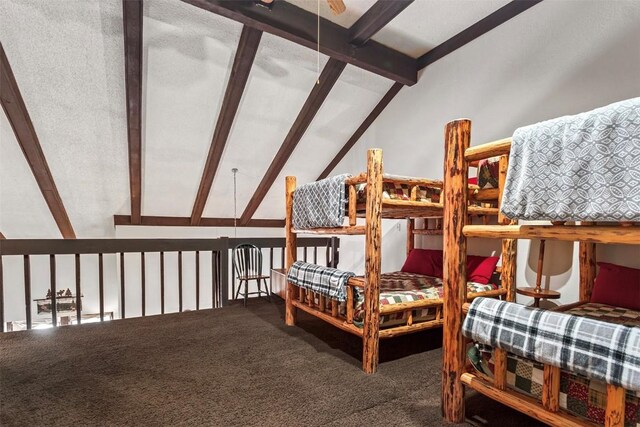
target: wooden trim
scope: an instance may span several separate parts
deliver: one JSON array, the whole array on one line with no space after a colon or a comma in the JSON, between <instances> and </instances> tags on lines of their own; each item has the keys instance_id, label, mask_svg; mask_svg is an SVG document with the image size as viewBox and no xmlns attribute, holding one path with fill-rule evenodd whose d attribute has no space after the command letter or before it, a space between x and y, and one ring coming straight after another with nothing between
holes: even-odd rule
<instances>
[{"instance_id":1,"label":"wooden trim","mask_svg":"<svg viewBox=\"0 0 640 427\"><path fill-rule=\"evenodd\" d=\"M537 419L546 424L567 427L576 427L595 426L597 425L564 412L551 412L544 409L539 402L532 398L511 390L499 390L475 374L469 373L463 373L460 378L465 385L485 395L529 416Z\"/></svg>"},{"instance_id":2,"label":"wooden trim","mask_svg":"<svg viewBox=\"0 0 640 427\"><path fill-rule=\"evenodd\" d=\"M500 196L500 192L498 188L491 188L487 189L480 189L473 195L473 199L479 201L493 201L497 200Z\"/></svg>"},{"instance_id":3,"label":"wooden trim","mask_svg":"<svg viewBox=\"0 0 640 427\"><path fill-rule=\"evenodd\" d=\"M472 162L498 156L507 155L510 153L512 138L506 138L476 146L470 147L465 151L465 158L468 162Z\"/></svg>"},{"instance_id":4,"label":"wooden trim","mask_svg":"<svg viewBox=\"0 0 640 427\"><path fill-rule=\"evenodd\" d=\"M464 339L462 335L462 307L466 300L467 286L466 273L467 241L463 232L468 210L468 167L465 161L464 154L470 143L471 121L462 119L447 123L445 130L444 190L442 195L444 199L443 242L444 253L443 268L443 284L444 298L443 313L445 326L443 332L442 405L443 416L447 422L460 423L464 421L464 389L459 379L465 367L465 358Z\"/></svg>"},{"instance_id":5,"label":"wooden trim","mask_svg":"<svg viewBox=\"0 0 640 427\"><path fill-rule=\"evenodd\" d=\"M406 224L406 235L407 233L406 240L406 254L408 257L410 253L415 247L415 237L416 231L425 231L423 230L415 230L415 219L408 218Z\"/></svg>"},{"instance_id":6,"label":"wooden trim","mask_svg":"<svg viewBox=\"0 0 640 427\"><path fill-rule=\"evenodd\" d=\"M545 364L543 370L542 399L542 405L547 411L556 412L560 409L560 381L561 375L560 368Z\"/></svg>"},{"instance_id":7,"label":"wooden trim","mask_svg":"<svg viewBox=\"0 0 640 427\"><path fill-rule=\"evenodd\" d=\"M297 259L297 237L293 230L292 216L293 210L293 196L296 186L296 177L292 176L287 176L285 185L286 215L285 235L286 243L285 247L286 259L285 268L287 272L291 266ZM293 302L297 295L296 287L287 280L286 294L285 298L286 304L285 321L286 325L293 326L296 322L296 310Z\"/></svg>"},{"instance_id":8,"label":"wooden trim","mask_svg":"<svg viewBox=\"0 0 640 427\"><path fill-rule=\"evenodd\" d=\"M244 224L248 223L270 189L280 173L302 137L347 64L331 58L325 66L319 78L319 83L315 84L285 139L264 176L246 207L241 217L241 223ZM283 2L279 2L275 5L287 4Z\"/></svg>"},{"instance_id":9,"label":"wooden trim","mask_svg":"<svg viewBox=\"0 0 640 427\"><path fill-rule=\"evenodd\" d=\"M362 330L356 326L348 323L341 318L337 318L323 312L314 308L310 307L306 304L297 300L292 300L291 302L294 307L302 310L308 313L323 320L328 323L345 331L353 334L357 336L362 336Z\"/></svg>"},{"instance_id":10,"label":"wooden trim","mask_svg":"<svg viewBox=\"0 0 640 427\"><path fill-rule=\"evenodd\" d=\"M123 0L123 29L124 33L125 77L127 122L129 173L132 223L140 224L141 211L142 163L142 93L143 79L142 75L143 49L143 0Z\"/></svg>"},{"instance_id":11,"label":"wooden trim","mask_svg":"<svg viewBox=\"0 0 640 427\"><path fill-rule=\"evenodd\" d=\"M114 226L130 226L134 225L145 226L174 226L187 227L192 226L190 217L176 217L154 216L142 216L139 224L133 224L130 216L126 215L114 215ZM277 219L252 219L243 225L238 218L237 227L273 228L281 228L285 226L285 220ZM205 227L234 227L234 218L201 218L200 222L194 226Z\"/></svg>"},{"instance_id":12,"label":"wooden trim","mask_svg":"<svg viewBox=\"0 0 640 427\"><path fill-rule=\"evenodd\" d=\"M434 320L417 323L410 325L406 325L389 328L382 329L379 333L379 339L385 339L392 338L421 331L435 328L443 326L443 319Z\"/></svg>"},{"instance_id":13,"label":"wooden trim","mask_svg":"<svg viewBox=\"0 0 640 427\"><path fill-rule=\"evenodd\" d=\"M3 47L0 42L0 100L4 111L27 162L63 238L73 240L76 236L47 162L40 143L18 85Z\"/></svg>"},{"instance_id":14,"label":"wooden trim","mask_svg":"<svg viewBox=\"0 0 640 427\"><path fill-rule=\"evenodd\" d=\"M579 293L579 297L580 301L590 301L596 275L596 247L595 243L589 242L579 242L579 266L580 270ZM581 226L589 226L593 224L582 221Z\"/></svg>"},{"instance_id":15,"label":"wooden trim","mask_svg":"<svg viewBox=\"0 0 640 427\"><path fill-rule=\"evenodd\" d=\"M368 150L367 164L366 211L365 254L365 282L364 309L365 315L363 329L363 369L365 373L372 374L377 371L378 363L380 317L380 276L381 272L382 214L383 172L382 150L376 149Z\"/></svg>"},{"instance_id":16,"label":"wooden trim","mask_svg":"<svg viewBox=\"0 0 640 427\"><path fill-rule=\"evenodd\" d=\"M317 180L323 179L327 177L346 155L355 144L396 95L397 95L404 85L395 82L387 92L345 144L318 177Z\"/></svg>"},{"instance_id":17,"label":"wooden trim","mask_svg":"<svg viewBox=\"0 0 640 427\"><path fill-rule=\"evenodd\" d=\"M375 4L364 13L349 29L349 33L350 43L355 46L362 46L368 42L374 35L390 22L415 0L378 0Z\"/></svg>"},{"instance_id":18,"label":"wooden trim","mask_svg":"<svg viewBox=\"0 0 640 427\"><path fill-rule=\"evenodd\" d=\"M607 394L605 414L605 427L623 427L625 419L625 390L621 387L607 384L606 391L607 389Z\"/></svg>"},{"instance_id":19,"label":"wooden trim","mask_svg":"<svg viewBox=\"0 0 640 427\"><path fill-rule=\"evenodd\" d=\"M216 14L232 19L245 25L286 39L314 50L318 49L317 31L318 21L317 15L284 1L274 1L270 8L261 7L253 0L181 0L184 2ZM364 46L356 48L350 43L349 30L324 18L320 18L320 35L319 46L320 52L340 62L347 63L406 85L414 85L417 81L417 62L415 58L371 40Z\"/></svg>"},{"instance_id":20,"label":"wooden trim","mask_svg":"<svg viewBox=\"0 0 640 427\"><path fill-rule=\"evenodd\" d=\"M2 240L6 239L2 232L0 232L0 240Z\"/></svg>"},{"instance_id":21,"label":"wooden trim","mask_svg":"<svg viewBox=\"0 0 640 427\"><path fill-rule=\"evenodd\" d=\"M230 131L238 109L261 39L262 31L244 25L241 35L221 107L216 124L207 158L191 215L191 225L197 225L200 221L220 162L227 142Z\"/></svg>"},{"instance_id":22,"label":"wooden trim","mask_svg":"<svg viewBox=\"0 0 640 427\"><path fill-rule=\"evenodd\" d=\"M583 226L579 225L573 226L535 225L468 225L464 227L465 237L484 238L523 239L543 239L567 241L581 241L599 243L640 245L640 227L600 226Z\"/></svg>"},{"instance_id":23,"label":"wooden trim","mask_svg":"<svg viewBox=\"0 0 640 427\"><path fill-rule=\"evenodd\" d=\"M501 390L505 390L507 386L507 353L505 350L498 348L493 348L494 370L494 385L497 389Z\"/></svg>"},{"instance_id":24,"label":"wooden trim","mask_svg":"<svg viewBox=\"0 0 640 427\"><path fill-rule=\"evenodd\" d=\"M416 229L412 230L413 234L418 235L430 235L428 236L435 235L443 235L443 230L441 229Z\"/></svg>"},{"instance_id":25,"label":"wooden trim","mask_svg":"<svg viewBox=\"0 0 640 427\"><path fill-rule=\"evenodd\" d=\"M507 4L449 39L418 58L417 62L419 71L420 70L472 41L530 8L543 0L515 0Z\"/></svg>"},{"instance_id":26,"label":"wooden trim","mask_svg":"<svg viewBox=\"0 0 640 427\"><path fill-rule=\"evenodd\" d=\"M500 273L501 277L501 285L507 292L506 300L513 302L516 298L516 282L517 260L517 240L513 239L503 239L501 243L501 254L502 264ZM499 171L498 206L502 206L502 199L506 182L506 178L508 170L509 157L506 155L501 155L499 161ZM499 224L505 225L508 224L514 224L518 221L511 221L499 212L498 219Z\"/></svg>"}]
</instances>

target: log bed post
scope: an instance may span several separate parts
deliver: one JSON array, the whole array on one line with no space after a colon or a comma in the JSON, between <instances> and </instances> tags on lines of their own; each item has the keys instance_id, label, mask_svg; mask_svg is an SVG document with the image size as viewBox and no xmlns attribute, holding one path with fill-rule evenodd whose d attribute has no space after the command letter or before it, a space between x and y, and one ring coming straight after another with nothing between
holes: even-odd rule
<instances>
[{"instance_id":1,"label":"log bed post","mask_svg":"<svg viewBox=\"0 0 640 427\"><path fill-rule=\"evenodd\" d=\"M461 119L447 123L445 129L445 143L443 229L444 260L443 265L443 286L444 295L443 314L444 318L443 339L442 401L442 414L446 421L454 423L464 422L464 389L460 378L465 366L464 339L462 335L462 307L466 299L467 284L466 275L467 241L463 233L463 227L467 219L468 185L468 165L465 159L465 152L470 143L471 121L466 119Z\"/></svg>"},{"instance_id":2,"label":"log bed post","mask_svg":"<svg viewBox=\"0 0 640 427\"><path fill-rule=\"evenodd\" d=\"M517 240L515 239L503 239L502 244L501 286L507 291L506 300L511 302L515 301L515 292ZM502 155L499 159L499 181L498 208L500 209L502 201L508 167L508 155ZM499 211L498 216L498 224L505 225L514 224L518 221L512 221L507 218Z\"/></svg>"},{"instance_id":3,"label":"log bed post","mask_svg":"<svg viewBox=\"0 0 640 427\"><path fill-rule=\"evenodd\" d=\"M382 150L376 149L368 150L367 165L366 212L365 253L365 299L364 303L365 317L363 331L363 369L365 373L370 374L377 372L378 362L379 336L379 305L381 262L381 228L383 173Z\"/></svg>"},{"instance_id":4,"label":"log bed post","mask_svg":"<svg viewBox=\"0 0 640 427\"><path fill-rule=\"evenodd\" d=\"M579 242L579 270L580 274L579 283L579 302L589 302L590 300L596 274L596 244L591 242ZM583 221L580 226L590 226L594 223Z\"/></svg>"},{"instance_id":5,"label":"log bed post","mask_svg":"<svg viewBox=\"0 0 640 427\"><path fill-rule=\"evenodd\" d=\"M293 231L292 217L293 207L293 194L296 187L296 177L292 176L286 176L286 218L285 227L286 249L286 262L285 267L287 271L297 259L297 248L296 235ZM295 297L295 286L287 281L286 298L286 306L285 319L286 325L293 326L296 322L296 307L292 304Z\"/></svg>"},{"instance_id":6,"label":"log bed post","mask_svg":"<svg viewBox=\"0 0 640 427\"><path fill-rule=\"evenodd\" d=\"M415 219L411 218L407 218L407 235L406 250L406 254L408 257L410 253L415 247L415 237L414 233L415 225Z\"/></svg>"}]
</instances>

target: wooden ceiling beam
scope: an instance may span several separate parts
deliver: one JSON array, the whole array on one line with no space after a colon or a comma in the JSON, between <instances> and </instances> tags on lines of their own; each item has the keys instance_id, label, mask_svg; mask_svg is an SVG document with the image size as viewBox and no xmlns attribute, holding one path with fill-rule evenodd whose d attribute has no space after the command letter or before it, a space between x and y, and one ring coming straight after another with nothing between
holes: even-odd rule
<instances>
[{"instance_id":1,"label":"wooden ceiling beam","mask_svg":"<svg viewBox=\"0 0 640 427\"><path fill-rule=\"evenodd\" d=\"M281 146L264 176L246 207L241 217L241 223L246 224L249 222L280 173L302 137L344 69L346 64L331 57L323 69L319 78L319 83L314 84L314 86Z\"/></svg>"},{"instance_id":2,"label":"wooden ceiling beam","mask_svg":"<svg viewBox=\"0 0 640 427\"><path fill-rule=\"evenodd\" d=\"M375 4L360 17L349 29L349 36L351 44L355 46L363 46L379 31L391 21L415 0L378 0Z\"/></svg>"},{"instance_id":3,"label":"wooden ceiling beam","mask_svg":"<svg viewBox=\"0 0 640 427\"><path fill-rule=\"evenodd\" d=\"M142 72L143 38L143 0L122 0L123 8L123 19L125 66L126 105L127 117L128 147L129 176L130 186L131 214L134 222L139 222L141 217L142 185Z\"/></svg>"},{"instance_id":4,"label":"wooden ceiling beam","mask_svg":"<svg viewBox=\"0 0 640 427\"><path fill-rule=\"evenodd\" d=\"M4 240L5 238L5 237L1 231L0 233L0 240Z\"/></svg>"},{"instance_id":5,"label":"wooden ceiling beam","mask_svg":"<svg viewBox=\"0 0 640 427\"><path fill-rule=\"evenodd\" d=\"M487 32L542 1L543 0L514 0L436 47L418 58L418 63L419 69L422 69ZM391 88L352 136L320 175L318 179L326 178L339 163L400 90L402 86L396 83Z\"/></svg>"},{"instance_id":6,"label":"wooden ceiling beam","mask_svg":"<svg viewBox=\"0 0 640 427\"><path fill-rule=\"evenodd\" d=\"M269 8L256 4L255 0L181 0L184 2L219 15L229 18L248 26L283 38L314 50L318 49L317 31L318 19L316 14L302 9L288 2L282 1L274 1ZM349 30L324 18L320 18L320 52L339 61L350 64L409 86L417 83L417 63L415 58L371 40L362 47L357 48L352 45Z\"/></svg>"},{"instance_id":7,"label":"wooden ceiling beam","mask_svg":"<svg viewBox=\"0 0 640 427\"><path fill-rule=\"evenodd\" d=\"M317 179L320 180L326 178L339 163L355 144L396 95L397 95L404 85L395 82L392 86L358 128L319 176Z\"/></svg>"},{"instance_id":8,"label":"wooden ceiling beam","mask_svg":"<svg viewBox=\"0 0 640 427\"><path fill-rule=\"evenodd\" d=\"M420 70L449 54L509 20L532 7L541 2L543 0L514 0L449 39L418 58L418 69Z\"/></svg>"},{"instance_id":9,"label":"wooden ceiling beam","mask_svg":"<svg viewBox=\"0 0 640 427\"><path fill-rule=\"evenodd\" d=\"M114 225L118 225L129 226L133 225L150 226L179 226L186 227L191 226L214 227L233 227L236 223L238 227L273 228L282 228L285 224L285 219L252 219L245 224L241 223L240 219L234 222L234 218L201 218L201 221L196 225L192 224L190 217L177 217L155 216L142 216L140 223L134 224L129 215L114 215Z\"/></svg>"},{"instance_id":10,"label":"wooden ceiling beam","mask_svg":"<svg viewBox=\"0 0 640 427\"><path fill-rule=\"evenodd\" d=\"M73 240L76 236L50 170L32 122L2 44L0 42L0 99L3 109L26 159L62 236Z\"/></svg>"},{"instance_id":11,"label":"wooden ceiling beam","mask_svg":"<svg viewBox=\"0 0 640 427\"><path fill-rule=\"evenodd\" d=\"M205 166L191 215L191 225L197 225L201 219L227 140L244 91L260 41L263 32L244 25L242 32L221 108L219 114Z\"/></svg>"}]
</instances>

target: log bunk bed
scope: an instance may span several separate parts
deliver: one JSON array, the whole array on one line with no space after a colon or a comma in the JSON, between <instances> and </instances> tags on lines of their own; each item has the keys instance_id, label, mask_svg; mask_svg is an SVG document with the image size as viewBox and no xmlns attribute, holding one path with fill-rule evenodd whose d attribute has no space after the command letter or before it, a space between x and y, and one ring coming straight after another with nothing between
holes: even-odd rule
<instances>
[{"instance_id":1,"label":"log bunk bed","mask_svg":"<svg viewBox=\"0 0 640 427\"><path fill-rule=\"evenodd\" d=\"M443 301L441 294L408 301L381 296L381 282L384 290L385 280L398 279L392 275L401 275L400 280L407 279L400 273L381 274L381 220L386 218L393 219L408 219L407 254L413 249L416 235L433 235L442 234L441 219L443 215L443 204L440 195L444 183L435 180L395 176L383 174L382 150L372 148L368 152L366 173L348 177L344 180L344 223L338 227L322 227L299 229L294 228L294 195L296 191L296 177L286 177L286 267L289 273L286 297L286 325L296 325L296 310L302 310L327 322L332 325L362 338L363 342L363 369L365 373L375 373L377 369L379 340L442 326L444 321L442 314ZM346 300L342 305L338 299L292 283L291 271L297 258L296 236L300 234L365 235L365 273L363 277L351 277L344 282ZM482 218L497 216L497 200L493 200L492 195L499 193L494 189L482 189L475 185L469 185L467 191L471 205L467 207L467 215ZM509 288L478 286L478 293L472 286L465 300L469 301L478 296L499 297L513 291ZM402 200L388 197L388 186L405 189ZM432 219L436 227L416 228L416 218ZM364 218L364 224L358 224L358 218ZM441 280L436 285L441 292ZM391 317L396 322L384 322ZM424 275L423 279L435 279Z\"/></svg>"},{"instance_id":2,"label":"log bunk bed","mask_svg":"<svg viewBox=\"0 0 640 427\"><path fill-rule=\"evenodd\" d=\"M484 372L465 357L475 348L466 328L475 306L482 303L482 297L470 305L465 296L465 272L468 238L502 239L503 253L513 251L518 239L553 239L579 242L579 301L546 311L504 302L500 304L537 315L543 313L570 317L578 322L590 320L590 312L595 310L598 325L622 327L620 319L633 331L640 327L640 311L604 306L609 313L617 313L619 319L602 315L602 305L593 304L592 293L596 276L596 243L640 245L640 222L615 222L575 221L577 225L569 225L562 221L552 221L551 225L520 225L499 213L498 225L471 225L466 222L468 209L467 194L468 167L473 162L495 156L500 156L501 181L506 177L512 144L512 137L470 148L471 121L463 119L449 122L445 128L444 225L444 326L442 384L442 411L444 419L452 424L464 422L464 389L469 388L550 425L567 426L603 425L608 426L640 426L640 382L636 376L631 388L582 373L579 367L573 370L550 361L532 360L516 355L499 344L488 346L483 350L490 356L491 369ZM513 290L515 278L515 258L506 256L503 260L502 278ZM502 328L514 318L506 315L492 325L491 333L499 335L503 333ZM520 373L521 365L529 368L528 388L524 387ZM640 300L640 283L636 283L636 292L624 297ZM636 346L623 362L640 357ZM579 401L569 395L572 386L582 394ZM505 300L515 302L515 294L508 293ZM502 203L505 185L501 185L499 197ZM537 351L543 345L534 340ZM538 388L533 391L534 379ZM634 269L638 279L640 271Z\"/></svg>"}]
</instances>

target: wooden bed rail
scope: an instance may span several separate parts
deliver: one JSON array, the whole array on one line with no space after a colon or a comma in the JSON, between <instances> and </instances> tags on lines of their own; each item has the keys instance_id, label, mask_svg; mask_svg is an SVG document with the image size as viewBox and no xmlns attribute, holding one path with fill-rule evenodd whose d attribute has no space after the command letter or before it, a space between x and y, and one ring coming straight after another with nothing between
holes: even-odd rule
<instances>
[{"instance_id":1,"label":"wooden bed rail","mask_svg":"<svg viewBox=\"0 0 640 427\"><path fill-rule=\"evenodd\" d=\"M505 138L499 140L476 146L466 148L464 156L467 162L471 162L509 154L511 148L512 138Z\"/></svg>"}]
</instances>

